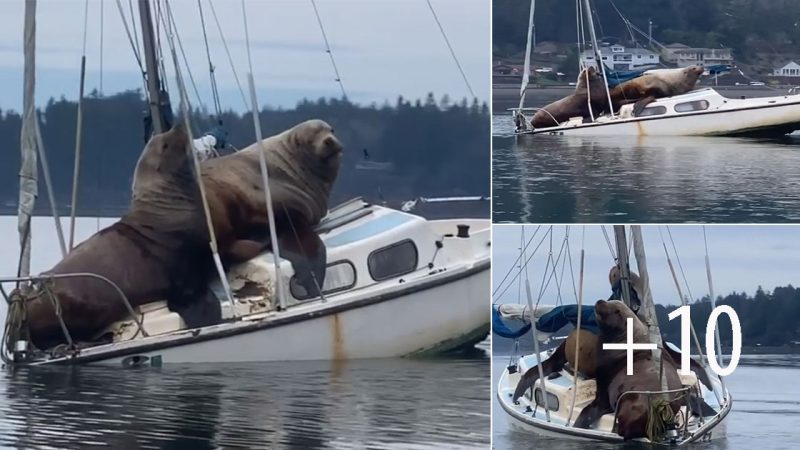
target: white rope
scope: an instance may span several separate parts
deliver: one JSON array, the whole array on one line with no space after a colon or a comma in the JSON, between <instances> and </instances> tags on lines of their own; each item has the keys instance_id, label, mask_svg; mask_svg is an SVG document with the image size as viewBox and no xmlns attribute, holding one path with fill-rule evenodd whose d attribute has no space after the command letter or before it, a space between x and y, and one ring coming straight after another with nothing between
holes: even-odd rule
<instances>
[{"instance_id":1,"label":"white rope","mask_svg":"<svg viewBox=\"0 0 800 450\"><path fill-rule=\"evenodd\" d=\"M259 161L263 184L268 217L270 237L272 244L272 250L273 260L275 267L277 294L279 304L282 310L286 308L286 301L283 286L283 282L280 267L280 257L271 192L269 185L269 175L266 163L266 150L263 145L261 128L259 117L259 108L255 88L247 18L245 2L242 0L241 3L244 25L249 70L248 77L250 91L252 115L253 119L257 142L259 147Z\"/></svg>"},{"instance_id":2,"label":"white rope","mask_svg":"<svg viewBox=\"0 0 800 450\"><path fill-rule=\"evenodd\" d=\"M62 258L66 256L67 250L65 243L64 235L61 224L56 201L50 176L50 172L40 128L38 115L36 115L36 119L34 123L37 146L39 156L45 181L45 183L54 220Z\"/></svg>"}]
</instances>

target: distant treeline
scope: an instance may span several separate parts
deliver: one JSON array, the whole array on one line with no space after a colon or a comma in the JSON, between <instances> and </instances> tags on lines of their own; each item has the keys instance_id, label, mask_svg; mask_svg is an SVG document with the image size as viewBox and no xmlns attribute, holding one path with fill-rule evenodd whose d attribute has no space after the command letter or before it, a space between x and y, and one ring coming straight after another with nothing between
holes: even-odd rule
<instances>
[{"instance_id":1,"label":"distant treeline","mask_svg":"<svg viewBox=\"0 0 800 450\"><path fill-rule=\"evenodd\" d=\"M362 106L338 99L323 99L301 102L293 110L265 109L259 113L264 136L276 134L305 120L317 118L329 122L346 148L341 170L333 192L333 203L360 195L372 201L399 201L424 196L489 195L490 126L488 105L472 101L452 101L446 96L438 100L430 93L425 100L409 101L401 97L393 104ZM115 216L127 207L134 168L144 145L144 115L146 104L139 90L103 97L93 93L84 99L82 152L78 204L80 213L86 215L101 214L104 210ZM51 100L40 111L42 133L58 205L62 208L70 202L75 144L77 103L63 99ZM0 111L0 206L5 213L14 209L18 198L21 116L17 111ZM251 113L239 114L229 110L221 115L223 127L229 134L228 141L238 149L256 141ZM195 135L210 130L217 122L206 112L196 110L190 116ZM49 214L49 205L41 176L37 211Z\"/></svg>"},{"instance_id":2,"label":"distant treeline","mask_svg":"<svg viewBox=\"0 0 800 450\"><path fill-rule=\"evenodd\" d=\"M756 57L758 53L794 53L800 43L800 35L797 25L800 0L592 0L595 26L599 39L630 41L630 33L614 6L635 26L647 34L649 20L653 20L653 38L666 45L677 42L690 46L716 48L722 46L733 49L736 60L746 62ZM494 53L501 57L513 56L524 51L530 2L515 0L493 0L493 41ZM551 41L574 44L576 40L576 10L575 1L545 0L537 2L535 13L536 38L538 42ZM647 45L647 38L634 32L637 42Z\"/></svg>"},{"instance_id":3,"label":"distant treeline","mask_svg":"<svg viewBox=\"0 0 800 450\"><path fill-rule=\"evenodd\" d=\"M785 287L777 287L771 292L766 292L759 286L754 296L735 292L723 297L717 297L716 305L729 305L736 311L742 330L742 347L794 347L800 351L800 289L790 285ZM709 297L705 297L690 304L691 319L705 354L705 340L706 326L712 309ZM675 310L677 306L665 306L658 304L655 308L662 334L675 345L680 346L680 318L668 320L668 314ZM720 338L723 348L729 348L732 343L731 325L727 315L719 315L717 328L720 333ZM493 335L493 347L497 353L508 353L511 349L512 341ZM520 342L520 347L525 351L531 351L534 346L529 332ZM690 342L692 354L697 353L694 341Z\"/></svg>"}]
</instances>

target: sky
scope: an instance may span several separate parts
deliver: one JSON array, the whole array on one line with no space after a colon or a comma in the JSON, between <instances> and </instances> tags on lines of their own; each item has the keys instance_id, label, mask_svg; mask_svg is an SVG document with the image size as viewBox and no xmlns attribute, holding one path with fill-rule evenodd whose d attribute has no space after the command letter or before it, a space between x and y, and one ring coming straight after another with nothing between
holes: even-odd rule
<instances>
[{"instance_id":1,"label":"sky","mask_svg":"<svg viewBox=\"0 0 800 450\"><path fill-rule=\"evenodd\" d=\"M389 102L394 103L399 95L412 99L423 98L431 91L440 99L445 93L454 99L471 97L425 0L317 0L317 6L345 89L351 101L364 104ZM292 107L302 98L340 97L341 93L310 0L246 0L246 5L255 83L261 105ZM37 104L43 105L50 97L76 99L78 95L84 28L84 0L39 0L37 14ZM101 0L88 0L86 93L100 88L101 22L103 30L103 94L107 94L144 86L115 0L103 1L101 21ZM476 96L482 101L489 101L490 69L490 2L485 0L430 0ZM0 0L0 110L22 110L22 95L24 1ZM212 106L210 81L197 0L170 0L170 6L203 104ZM209 45L223 108L244 111L244 104L207 0L202 0ZM241 2L237 0L212 0L240 80L247 96L247 54ZM123 9L130 24L128 1L122 0ZM130 0L133 6L138 28L138 1ZM173 73L171 61L166 61L168 72ZM197 104L194 94L190 93L190 102Z\"/></svg>"},{"instance_id":2,"label":"sky","mask_svg":"<svg viewBox=\"0 0 800 450\"><path fill-rule=\"evenodd\" d=\"M743 291L752 295L759 285L769 292L775 287L800 284L800 227L763 225L756 226L736 225L710 225L705 227L714 291L716 296ZM566 226L553 226L553 250L555 259L564 240L565 232L569 227L569 239L576 286L579 279L579 265L582 237L585 247L584 304L590 304L611 294L607 273L614 262L600 226L592 225L583 226L576 225ZM667 262L661 236L671 253L671 258L680 279L680 271L666 227L643 225L642 229L652 294L655 302L662 304L679 304L679 298ZM693 297L699 298L709 293L705 262L705 250L702 225L673 225L669 227ZM494 225L493 230L493 302L516 303L518 299L518 285L516 280L501 298L497 296L505 288L497 289L519 254L521 229L519 225ZM549 250L549 237L529 261L528 273L534 302L538 297ZM561 291L563 303L576 303L576 297L569 274L569 259ZM541 299L542 304L555 304L558 293L553 280ZM542 226L528 249L528 257L550 227ZM527 225L525 229L526 239L530 239L536 229L537 225ZM611 226L604 226L613 245L613 231ZM523 283L521 302L526 302ZM688 292L682 284L684 296ZM632 270L637 271L634 261ZM517 268L508 279L515 275Z\"/></svg>"}]
</instances>

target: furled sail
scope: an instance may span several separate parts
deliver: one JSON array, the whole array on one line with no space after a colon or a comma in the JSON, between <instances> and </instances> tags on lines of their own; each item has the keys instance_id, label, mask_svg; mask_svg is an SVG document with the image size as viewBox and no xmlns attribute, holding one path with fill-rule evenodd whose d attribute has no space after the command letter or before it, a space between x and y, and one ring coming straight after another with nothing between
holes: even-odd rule
<instances>
[{"instance_id":1,"label":"furled sail","mask_svg":"<svg viewBox=\"0 0 800 450\"><path fill-rule=\"evenodd\" d=\"M18 228L20 235L20 264L18 270L20 276L27 276L30 272L31 230L31 220L37 194L37 141L36 137L37 123L34 94L35 90L35 53L36 17L36 0L27 0L25 4L24 39L24 75L23 98L23 117L21 133L21 157L19 203L18 208Z\"/></svg>"},{"instance_id":2,"label":"furled sail","mask_svg":"<svg viewBox=\"0 0 800 450\"><path fill-rule=\"evenodd\" d=\"M519 109L523 107L526 90L529 83L530 73L530 57L532 49L532 34L535 6L535 0L531 0L531 3L527 36L526 54L525 55L524 66L522 78L522 82L520 92L520 102Z\"/></svg>"}]
</instances>

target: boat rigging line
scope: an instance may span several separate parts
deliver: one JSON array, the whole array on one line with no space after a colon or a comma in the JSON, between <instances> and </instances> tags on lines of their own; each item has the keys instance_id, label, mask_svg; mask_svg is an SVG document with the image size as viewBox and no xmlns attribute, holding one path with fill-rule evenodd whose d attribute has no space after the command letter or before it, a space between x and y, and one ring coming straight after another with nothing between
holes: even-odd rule
<instances>
[{"instance_id":1,"label":"boat rigging line","mask_svg":"<svg viewBox=\"0 0 800 450\"><path fill-rule=\"evenodd\" d=\"M75 147L73 169L73 181L71 203L69 246L70 251L74 246L75 224L77 209L77 203L80 169L80 164L82 145L82 132L84 93L85 86L86 52L86 46L88 26L88 0L85 0L84 9L84 20L83 41L81 62L80 83L77 109L76 130ZM67 254L62 247L62 257Z\"/></svg>"},{"instance_id":2,"label":"boat rigging line","mask_svg":"<svg viewBox=\"0 0 800 450\"><path fill-rule=\"evenodd\" d=\"M137 42L131 34L130 28L122 6L121 0L116 0L116 4L131 48L140 70L144 88L143 92L149 103L149 95L147 87L146 74L139 50ZM134 17L132 14L131 21L134 22Z\"/></svg>"},{"instance_id":3,"label":"boat rigging line","mask_svg":"<svg viewBox=\"0 0 800 450\"><path fill-rule=\"evenodd\" d=\"M198 153L192 149L186 149L191 153L193 162L196 181L200 191L204 214L206 220L210 238L209 244L220 281L230 304L233 317L237 317L235 306L230 287L219 255L216 235L211 217L208 201L204 185L201 178L202 170L200 164ZM176 80L181 99L180 103L187 133L189 137L189 144L191 147L192 135L189 112L190 108L189 101L181 73L180 65L175 47L175 38L171 27L166 36L174 64ZM168 15L171 16L171 11L168 1L165 0ZM143 21L147 18L143 16Z\"/></svg>"},{"instance_id":4,"label":"boat rigging line","mask_svg":"<svg viewBox=\"0 0 800 450\"><path fill-rule=\"evenodd\" d=\"M245 35L249 71L248 78L251 101L251 107L257 143L259 150L259 161L266 202L270 237L272 244L272 248L273 262L275 267L276 285L276 289L279 306L281 310L285 309L286 305L283 283L280 267L280 253L276 230L275 219L269 183L269 175L266 163L266 149L263 144L261 127L259 116L259 110L253 75L253 69L246 8L244 0L241 0L241 4Z\"/></svg>"},{"instance_id":5,"label":"boat rigging line","mask_svg":"<svg viewBox=\"0 0 800 450\"><path fill-rule=\"evenodd\" d=\"M497 287L492 294L493 297L498 297L497 293L503 285L504 283L522 258L522 251L505 275ZM534 233L522 249L526 249L530 244L538 233L542 226L543 225L538 225ZM541 240L534 251L534 254L540 245L542 242ZM518 275L509 282L513 283L516 279ZM508 286L503 292L508 289ZM502 296L502 293L499 295Z\"/></svg>"},{"instance_id":6,"label":"boat rigging line","mask_svg":"<svg viewBox=\"0 0 800 450\"><path fill-rule=\"evenodd\" d=\"M713 285L711 271L707 237L706 234L706 228L703 224L703 235L705 254L705 261L706 271L709 289L709 293L711 305L712 312L716 306L716 300ZM721 349L721 341L719 331L719 327L714 326L714 338L716 346L716 356L720 366L724 365L724 356ZM724 378L726 377L720 375L719 378L722 386L723 398L727 401L727 392L725 389L725 383Z\"/></svg>"},{"instance_id":7,"label":"boat rigging line","mask_svg":"<svg viewBox=\"0 0 800 450\"><path fill-rule=\"evenodd\" d=\"M580 266L578 292L576 301L578 310L577 319L575 330L581 331L583 292L585 252L585 224L582 228L582 234L580 260ZM575 363L573 381L572 397L571 402L570 411L565 424L569 427L575 407L578 387L578 379L580 355L580 342L581 332L575 334L576 339L575 348ZM570 268L572 273L572 265L570 256ZM573 285L574 283L574 275L573 277Z\"/></svg>"},{"instance_id":8,"label":"boat rigging line","mask_svg":"<svg viewBox=\"0 0 800 450\"><path fill-rule=\"evenodd\" d=\"M473 99L477 98L460 63L457 56L437 15L432 5L430 0L426 0L428 6L439 29L453 59L471 96Z\"/></svg>"},{"instance_id":9,"label":"boat rigging line","mask_svg":"<svg viewBox=\"0 0 800 450\"><path fill-rule=\"evenodd\" d=\"M210 82L216 117L218 124L222 125L221 116L221 108L216 80L215 77L215 67L212 62L208 41L202 5L201 0L197 0L201 26L205 47L209 71Z\"/></svg>"},{"instance_id":10,"label":"boat rigging line","mask_svg":"<svg viewBox=\"0 0 800 450\"><path fill-rule=\"evenodd\" d=\"M231 68L239 91L246 109L250 106L241 84L226 40L215 10L212 0L208 0L209 6L222 42Z\"/></svg>"},{"instance_id":11,"label":"boat rigging line","mask_svg":"<svg viewBox=\"0 0 800 450\"><path fill-rule=\"evenodd\" d=\"M315 0L311 0L311 4L317 19L326 49L326 52L329 56L334 72L336 78L335 81L339 84L342 94L344 100L346 101L348 98L337 66L324 28L322 20L317 8L316 2ZM249 45L248 47L248 53L249 51Z\"/></svg>"}]
</instances>

